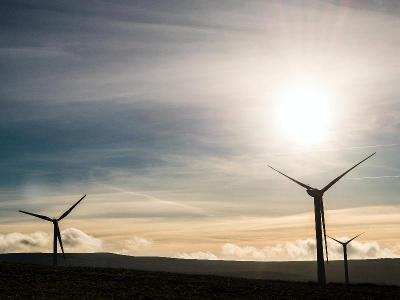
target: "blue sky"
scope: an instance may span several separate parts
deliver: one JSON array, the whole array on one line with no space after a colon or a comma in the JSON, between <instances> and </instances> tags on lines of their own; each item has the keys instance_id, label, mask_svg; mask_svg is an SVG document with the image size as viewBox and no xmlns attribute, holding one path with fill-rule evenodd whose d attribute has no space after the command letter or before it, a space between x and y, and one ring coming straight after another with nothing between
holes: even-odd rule
<instances>
[{"instance_id":1,"label":"blue sky","mask_svg":"<svg viewBox=\"0 0 400 300\"><path fill-rule=\"evenodd\" d=\"M19 208L56 215L82 194L89 193L86 206L76 212L74 225L95 236L100 235L97 226L83 222L84 217L98 223L103 219L154 222L162 226L196 221L199 227L237 218L283 218L312 212L312 201L302 190L266 167L270 164L307 183L321 187L357 161L377 150L377 155L350 174L329 192L325 205L328 210L365 209L375 206L380 218L371 216L369 226L383 221L384 212L399 205L399 119L400 109L398 84L400 77L399 43L400 5L395 1L362 1L184 1L18 1L3 1L0 13L0 81L0 134L3 143L0 149L0 216L5 224L0 231L4 234L19 231L27 234L36 231L36 222L16 213ZM303 144L297 138L312 136L313 132L290 136L281 130L277 116L284 92L293 90L300 81L322 90L328 101L329 120L322 143ZM160 246L155 253L168 255L194 250L183 242L181 250ZM208 241L201 251L211 251L220 245L204 231L198 238ZM285 241L313 237L311 226L280 241ZM168 231L149 237L157 241L174 239ZM140 230L133 226L118 234L122 240ZM118 243L112 232L101 233L103 238ZM372 234L371 240L379 240L379 234ZM246 244L253 241L246 232Z\"/></svg>"}]
</instances>

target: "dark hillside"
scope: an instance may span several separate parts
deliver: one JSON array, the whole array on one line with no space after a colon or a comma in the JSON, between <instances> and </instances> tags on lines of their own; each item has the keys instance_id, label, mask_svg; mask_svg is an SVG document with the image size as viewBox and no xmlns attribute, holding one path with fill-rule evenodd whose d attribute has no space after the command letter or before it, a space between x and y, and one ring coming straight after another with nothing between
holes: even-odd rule
<instances>
[{"instance_id":1,"label":"dark hillside","mask_svg":"<svg viewBox=\"0 0 400 300\"><path fill-rule=\"evenodd\" d=\"M400 299L400 288L392 286L354 285L347 288L340 284L329 284L325 290L321 289L314 283L288 282L233 278L208 275L194 275L109 268L67 267L58 267L5 263L0 263L0 299L7 299Z\"/></svg>"},{"instance_id":2,"label":"dark hillside","mask_svg":"<svg viewBox=\"0 0 400 300\"><path fill-rule=\"evenodd\" d=\"M267 262L233 261L189 260L158 257L136 257L105 253L82 254L76 253L67 254L65 262L60 255L59 259L60 265L69 266L115 268L117 268L178 273L210 275L216 275L243 278L308 282L309 281L316 281L316 267L315 262L308 261L298 262ZM390 285L396 285L400 286L400 259L380 259L376 260L355 260L349 261L350 278L352 283L366 283ZM0 254L0 262L23 263L31 264L50 265L52 260L51 254L45 253L20 253L18 254ZM343 282L343 261L331 261L327 266L326 264L328 281L333 282Z\"/></svg>"}]
</instances>

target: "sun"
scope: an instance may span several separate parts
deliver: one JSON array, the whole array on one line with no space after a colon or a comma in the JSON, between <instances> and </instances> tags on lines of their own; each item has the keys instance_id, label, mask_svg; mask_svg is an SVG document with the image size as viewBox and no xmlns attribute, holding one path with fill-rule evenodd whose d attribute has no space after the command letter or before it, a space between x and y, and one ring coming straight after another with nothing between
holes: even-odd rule
<instances>
[{"instance_id":1,"label":"sun","mask_svg":"<svg viewBox=\"0 0 400 300\"><path fill-rule=\"evenodd\" d=\"M310 84L297 84L286 88L279 98L279 102L277 114L278 123L281 131L286 137L303 145L312 145L319 144L327 139L329 125L331 118L331 114L329 105L328 94L316 85Z\"/></svg>"}]
</instances>

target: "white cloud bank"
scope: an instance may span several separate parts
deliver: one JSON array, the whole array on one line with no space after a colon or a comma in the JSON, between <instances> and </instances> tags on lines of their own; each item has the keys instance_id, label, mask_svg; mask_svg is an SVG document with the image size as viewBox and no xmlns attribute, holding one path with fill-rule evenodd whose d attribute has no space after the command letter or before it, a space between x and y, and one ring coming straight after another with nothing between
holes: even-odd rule
<instances>
[{"instance_id":1,"label":"white cloud bank","mask_svg":"<svg viewBox=\"0 0 400 300\"><path fill-rule=\"evenodd\" d=\"M204 259L213 260L217 259L230 260L263 261L288 261L315 260L316 256L315 241L311 239L305 239L303 240L297 240L293 242L280 243L272 246L268 246L261 248L250 246L241 246L231 243L227 243L222 246L219 255L209 252L178 253L175 257L187 259ZM365 242L353 241L348 247L348 257L351 259L370 259L377 258L400 257L400 245L394 245L390 247L381 248L378 242L374 241ZM328 250L330 259L343 259L343 254L342 246L333 242L328 242ZM345 241L347 238L343 238Z\"/></svg>"},{"instance_id":2,"label":"white cloud bank","mask_svg":"<svg viewBox=\"0 0 400 300\"><path fill-rule=\"evenodd\" d=\"M130 239L125 240L121 243L117 243L116 245L104 245L103 241L76 228L69 228L61 232L64 249L67 252L78 252L85 253L108 251L112 248L112 252L127 255L135 255L144 253L155 243L151 240L138 236L134 236ZM36 232L26 234L17 232L4 234L0 234L0 253L36 252L52 252L53 235L45 232L38 231Z\"/></svg>"},{"instance_id":3,"label":"white cloud bank","mask_svg":"<svg viewBox=\"0 0 400 300\"><path fill-rule=\"evenodd\" d=\"M179 253L174 256L175 258L188 259L211 260L217 260L219 259L216 255L211 252L207 251L206 252L200 251L196 252L190 253Z\"/></svg>"},{"instance_id":4,"label":"white cloud bank","mask_svg":"<svg viewBox=\"0 0 400 300\"><path fill-rule=\"evenodd\" d=\"M49 234L42 232L36 232L29 234L24 234L16 232L14 233L0 234L0 253L25 252L30 252L39 251L43 249L49 245Z\"/></svg>"},{"instance_id":5,"label":"white cloud bank","mask_svg":"<svg viewBox=\"0 0 400 300\"><path fill-rule=\"evenodd\" d=\"M181 252L173 255L174 258L209 260L215 260L219 259L228 260L271 261L315 260L316 255L315 250L315 240L311 239L304 239L290 242L280 243L271 246L259 247L240 245L233 243L226 243L222 245L218 254L211 251ZM5 234L0 234L0 253L31 252L51 252L52 246L52 237L47 233L38 231L33 233L23 234L18 232ZM382 247L375 241L355 241L348 245L348 255L350 259L362 259L385 258L400 257L400 244L395 244ZM84 232L75 228L68 228L62 232L63 241L64 247L66 252L97 252L104 251L103 241ZM112 252L128 255L145 255L154 245L154 241L138 236L134 236L130 239L125 240L118 245L120 249ZM343 259L343 254L342 246L332 241L328 241L328 249L330 259ZM341 240L347 240L347 237L342 237Z\"/></svg>"},{"instance_id":6,"label":"white cloud bank","mask_svg":"<svg viewBox=\"0 0 400 300\"><path fill-rule=\"evenodd\" d=\"M103 250L103 244L101 240L89 235L78 229L74 228L68 228L62 232L62 238L65 249L71 252L98 252Z\"/></svg>"},{"instance_id":7,"label":"white cloud bank","mask_svg":"<svg viewBox=\"0 0 400 300\"><path fill-rule=\"evenodd\" d=\"M18 233L19 232L4 234L0 234L0 253L32 252L50 252L52 248L52 237L47 233L38 231L33 233L28 234ZM61 232L64 248L66 252L95 252L103 250L102 241L75 228L69 228Z\"/></svg>"},{"instance_id":8,"label":"white cloud bank","mask_svg":"<svg viewBox=\"0 0 400 300\"><path fill-rule=\"evenodd\" d=\"M153 245L153 241L148 239L143 238L138 236L134 236L133 238L123 241L123 247L120 253L128 255L133 255L139 253L137 252L147 248L148 248Z\"/></svg>"}]
</instances>

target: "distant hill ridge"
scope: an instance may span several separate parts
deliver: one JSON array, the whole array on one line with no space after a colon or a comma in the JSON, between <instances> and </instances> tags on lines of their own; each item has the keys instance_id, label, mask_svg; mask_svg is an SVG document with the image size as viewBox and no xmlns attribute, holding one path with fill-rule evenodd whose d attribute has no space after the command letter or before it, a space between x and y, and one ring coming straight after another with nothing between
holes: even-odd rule
<instances>
[{"instance_id":1,"label":"distant hill ridge","mask_svg":"<svg viewBox=\"0 0 400 300\"><path fill-rule=\"evenodd\" d=\"M203 260L182 259L161 257L140 257L121 255L109 253L67 253L65 262L60 254L60 266L70 266L93 267L144 270L191 274L206 274L244 278L298 281L316 281L316 270L315 261L269 262L237 261ZM366 283L396 285L400 286L400 259L371 259L369 260L353 260L349 262L350 282L355 283ZM52 253L11 253L9 254L0 254L0 262L12 262L29 264L52 265ZM327 265L327 279L331 282L343 282L343 261L331 261Z\"/></svg>"}]
</instances>

